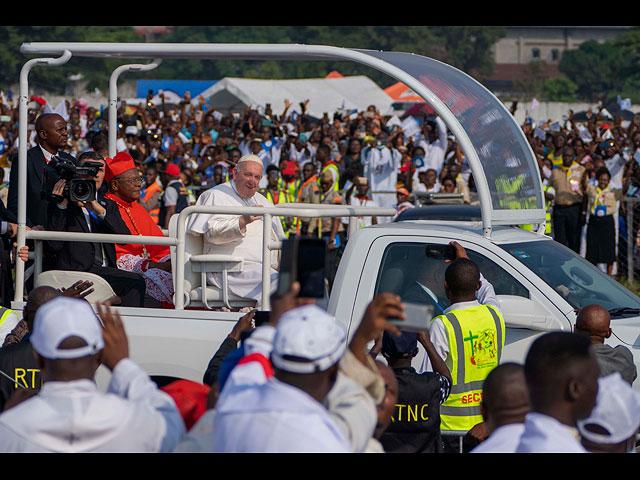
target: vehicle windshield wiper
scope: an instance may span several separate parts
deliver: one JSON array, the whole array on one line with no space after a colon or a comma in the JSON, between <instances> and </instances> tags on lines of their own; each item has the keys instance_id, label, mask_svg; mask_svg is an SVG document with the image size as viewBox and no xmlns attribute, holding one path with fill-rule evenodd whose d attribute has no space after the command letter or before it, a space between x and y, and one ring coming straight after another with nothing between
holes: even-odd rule
<instances>
[{"instance_id":1,"label":"vehicle windshield wiper","mask_svg":"<svg viewBox=\"0 0 640 480\"><path fill-rule=\"evenodd\" d=\"M620 308L616 308L608 310L608 313L612 316L627 314L640 314L640 309L636 308L626 307L618 307Z\"/></svg>"}]
</instances>

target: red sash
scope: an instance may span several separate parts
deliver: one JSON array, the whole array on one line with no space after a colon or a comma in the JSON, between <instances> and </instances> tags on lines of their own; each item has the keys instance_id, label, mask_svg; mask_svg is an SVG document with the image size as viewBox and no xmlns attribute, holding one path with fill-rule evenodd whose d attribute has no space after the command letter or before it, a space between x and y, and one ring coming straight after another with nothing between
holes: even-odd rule
<instances>
[{"instance_id":1,"label":"red sash","mask_svg":"<svg viewBox=\"0 0 640 480\"><path fill-rule=\"evenodd\" d=\"M118 205L121 216L131 234L143 236L164 236L159 226L155 224L150 214L138 202L128 203L109 192L104 196L113 201ZM155 263L170 254L170 247L165 245L116 244L116 253L118 258L125 254L129 254L147 258Z\"/></svg>"}]
</instances>

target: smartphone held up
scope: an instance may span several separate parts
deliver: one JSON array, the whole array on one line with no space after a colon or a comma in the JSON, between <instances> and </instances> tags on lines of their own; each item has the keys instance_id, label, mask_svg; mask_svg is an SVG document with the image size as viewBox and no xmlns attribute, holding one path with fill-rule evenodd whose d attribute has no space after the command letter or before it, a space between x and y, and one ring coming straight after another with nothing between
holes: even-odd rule
<instances>
[{"instance_id":1,"label":"smartphone held up","mask_svg":"<svg viewBox=\"0 0 640 480\"><path fill-rule=\"evenodd\" d=\"M323 239L294 237L283 241L277 295L281 296L286 294L294 282L298 282L301 286L297 297L306 298L321 298L325 297L326 284L327 262L326 258L327 244Z\"/></svg>"},{"instance_id":2,"label":"smartphone held up","mask_svg":"<svg viewBox=\"0 0 640 480\"><path fill-rule=\"evenodd\" d=\"M388 323L392 324L402 331L414 331L412 332L428 331L430 327L431 321L434 317L434 307L430 305L407 302L405 302L404 307L405 319L393 318L388 319Z\"/></svg>"}]
</instances>

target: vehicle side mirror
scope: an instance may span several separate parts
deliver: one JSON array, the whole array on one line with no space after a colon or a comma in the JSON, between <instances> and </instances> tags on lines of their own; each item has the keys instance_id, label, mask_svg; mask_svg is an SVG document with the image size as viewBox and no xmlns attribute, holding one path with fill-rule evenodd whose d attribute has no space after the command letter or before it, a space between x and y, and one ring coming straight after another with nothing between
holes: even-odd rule
<instances>
[{"instance_id":1,"label":"vehicle side mirror","mask_svg":"<svg viewBox=\"0 0 640 480\"><path fill-rule=\"evenodd\" d=\"M544 308L539 304L528 298L511 295L499 295L497 296L506 327L519 328L525 328L537 330L547 330L553 327L554 320Z\"/></svg>"}]
</instances>

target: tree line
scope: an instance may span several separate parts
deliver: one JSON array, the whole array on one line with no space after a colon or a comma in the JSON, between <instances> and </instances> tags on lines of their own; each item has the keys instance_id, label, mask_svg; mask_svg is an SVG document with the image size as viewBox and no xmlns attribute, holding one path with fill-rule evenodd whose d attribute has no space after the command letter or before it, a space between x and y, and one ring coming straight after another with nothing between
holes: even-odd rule
<instances>
[{"instance_id":1,"label":"tree line","mask_svg":"<svg viewBox=\"0 0 640 480\"><path fill-rule=\"evenodd\" d=\"M289 43L327 45L350 48L407 52L430 57L447 63L482 81L490 76L494 67L492 46L507 33L505 27L493 26L174 26L165 34L156 36L153 41L173 43ZM564 51L558 66L562 76L553 78L548 72L548 65L540 61L528 64L526 80L515 82L516 95L550 101L585 102L606 101L618 97L631 98L633 104L640 102L640 27L633 27L615 40L603 42L587 41L577 49ZM255 61L230 59L214 60L166 60L156 69L145 74L145 79L216 80L229 76L252 78L319 78L336 69L343 75L367 75L384 88L396 82L384 74L357 63L340 61ZM5 26L0 29L0 87L4 90L17 83L21 67L28 58L18 50L23 42L55 41L64 42L144 42L144 37L130 26ZM106 88L111 71L122 63L122 59L90 58L72 58L64 68L43 68L31 70L30 84L34 90L59 94L67 94L71 83L69 76L81 74L88 90Z\"/></svg>"}]
</instances>

